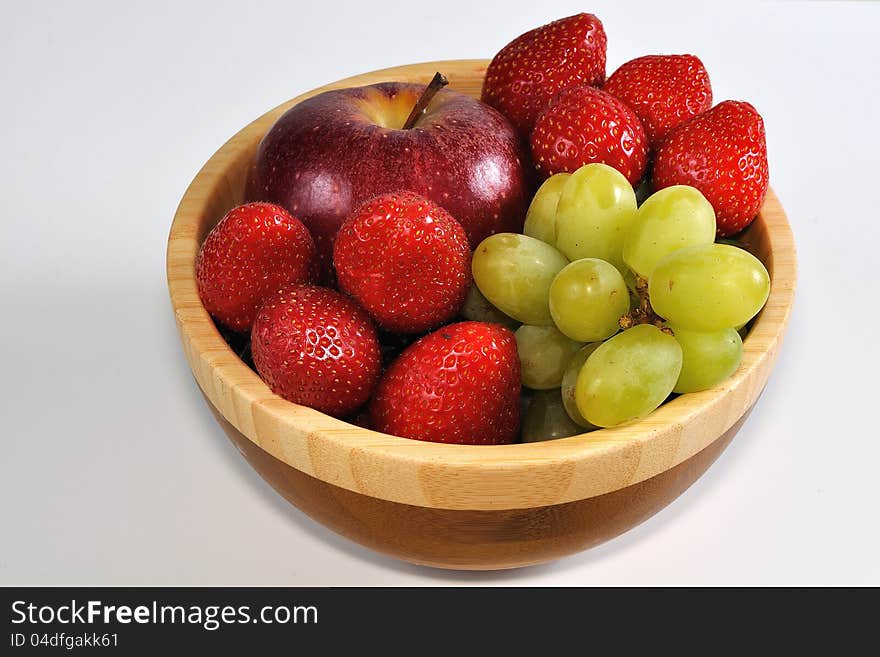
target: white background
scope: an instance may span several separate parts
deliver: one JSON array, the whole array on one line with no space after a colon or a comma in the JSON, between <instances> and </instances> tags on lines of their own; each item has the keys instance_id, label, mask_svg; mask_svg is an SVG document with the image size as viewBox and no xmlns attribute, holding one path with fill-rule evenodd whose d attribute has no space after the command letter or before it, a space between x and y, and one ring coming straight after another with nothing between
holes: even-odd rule
<instances>
[{"instance_id":1,"label":"white background","mask_svg":"<svg viewBox=\"0 0 880 657\"><path fill-rule=\"evenodd\" d=\"M0 218L0 584L291 584L295 585L504 584L880 584L878 380L877 239L880 4L865 2L682 5L665 2L391 2L29 3L0 0ZM609 36L608 71L642 53L698 53L710 72L716 99L749 99L766 118L772 183L790 216L799 251L800 279L788 337L767 388L750 419L715 466L676 502L638 528L594 550L543 566L501 573L452 573L411 566L367 551L333 534L284 502L245 463L212 419L193 382L179 346L165 286L164 249L171 218L183 191L204 161L231 135L264 111L303 91L352 74L408 62L489 56L525 29L583 10L598 14Z\"/></svg>"}]
</instances>

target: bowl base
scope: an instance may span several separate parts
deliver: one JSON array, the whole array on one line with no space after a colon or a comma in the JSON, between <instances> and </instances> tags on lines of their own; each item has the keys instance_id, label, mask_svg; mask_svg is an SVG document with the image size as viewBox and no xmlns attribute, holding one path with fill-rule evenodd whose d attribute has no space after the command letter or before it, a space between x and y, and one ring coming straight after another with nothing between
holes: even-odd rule
<instances>
[{"instance_id":1,"label":"bowl base","mask_svg":"<svg viewBox=\"0 0 880 657\"><path fill-rule=\"evenodd\" d=\"M553 560L596 546L629 530L658 512L682 493L708 469L730 442L750 413L751 408L725 433L691 458L656 476L616 491L579 501L532 508L494 511L438 509L416 506L374 498L327 483L304 473L275 458L237 430L208 402L217 420L229 438L255 470L282 496L309 516L343 536L370 549L419 565L462 570L487 570L517 568Z\"/></svg>"}]
</instances>

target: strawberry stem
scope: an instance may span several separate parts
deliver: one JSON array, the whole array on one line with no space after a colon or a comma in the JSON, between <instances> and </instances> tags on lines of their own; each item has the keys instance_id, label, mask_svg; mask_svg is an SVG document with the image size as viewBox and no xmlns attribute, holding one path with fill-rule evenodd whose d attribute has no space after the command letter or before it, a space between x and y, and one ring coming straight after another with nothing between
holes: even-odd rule
<instances>
[{"instance_id":1,"label":"strawberry stem","mask_svg":"<svg viewBox=\"0 0 880 657\"><path fill-rule=\"evenodd\" d=\"M439 72L436 72L432 79L428 84L417 101L401 129L406 130L412 128L417 120L424 111L434 96L440 89L448 84L447 78Z\"/></svg>"}]
</instances>

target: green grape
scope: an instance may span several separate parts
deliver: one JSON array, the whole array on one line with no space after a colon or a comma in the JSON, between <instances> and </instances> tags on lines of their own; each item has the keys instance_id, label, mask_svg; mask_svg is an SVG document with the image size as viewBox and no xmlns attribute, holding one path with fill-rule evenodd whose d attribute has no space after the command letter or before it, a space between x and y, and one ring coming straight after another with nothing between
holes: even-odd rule
<instances>
[{"instance_id":1,"label":"green grape","mask_svg":"<svg viewBox=\"0 0 880 657\"><path fill-rule=\"evenodd\" d=\"M555 439L578 435L584 433L584 429L576 424L570 419L563 406L558 390L545 390L536 392L523 419L522 426L522 441L528 443Z\"/></svg>"},{"instance_id":2,"label":"green grape","mask_svg":"<svg viewBox=\"0 0 880 657\"><path fill-rule=\"evenodd\" d=\"M618 320L630 309L630 294L622 275L614 266L602 260L591 258L584 258L571 263L559 272L551 284L549 294L549 306L551 315L558 329L570 338L582 342L593 342L608 338L619 330Z\"/></svg>"},{"instance_id":3,"label":"green grape","mask_svg":"<svg viewBox=\"0 0 880 657\"><path fill-rule=\"evenodd\" d=\"M586 420L577 408L575 393L577 379L581 369L588 358L602 343L596 342L583 347L571 358L565 370L561 383L561 397L565 409L571 419L586 430L592 430L597 428Z\"/></svg>"},{"instance_id":4,"label":"green grape","mask_svg":"<svg viewBox=\"0 0 880 657\"><path fill-rule=\"evenodd\" d=\"M610 427L644 417L657 408L672 392L682 366L682 350L674 337L649 324L640 324L621 333L601 344L588 358L577 378L575 396L578 409L586 420L597 426Z\"/></svg>"},{"instance_id":5,"label":"green grape","mask_svg":"<svg viewBox=\"0 0 880 657\"><path fill-rule=\"evenodd\" d=\"M460 313L465 319L484 322L499 324L509 329L514 331L520 326L520 322L506 315L490 304L480 291L476 285L472 283L467 294Z\"/></svg>"},{"instance_id":6,"label":"green grape","mask_svg":"<svg viewBox=\"0 0 880 657\"><path fill-rule=\"evenodd\" d=\"M523 325L515 333L518 354L521 365L522 384L530 388L540 390L555 388L560 386L564 370L571 357L582 345L568 338L553 326L541 326Z\"/></svg>"},{"instance_id":7,"label":"green grape","mask_svg":"<svg viewBox=\"0 0 880 657\"><path fill-rule=\"evenodd\" d=\"M735 372L741 362L743 351L742 341L736 329L730 328L717 331L694 331L670 325L676 339L682 350L682 365L678 380L673 390L678 393L694 392L710 388L722 382Z\"/></svg>"},{"instance_id":8,"label":"green grape","mask_svg":"<svg viewBox=\"0 0 880 657\"><path fill-rule=\"evenodd\" d=\"M556 243L556 211L561 189L571 174L562 172L550 177L540 186L532 200L526 215L523 232L526 235L540 240L552 245Z\"/></svg>"},{"instance_id":9,"label":"green grape","mask_svg":"<svg viewBox=\"0 0 880 657\"><path fill-rule=\"evenodd\" d=\"M676 251L665 258L658 264L649 280L649 297L655 312L674 325L695 330L712 331L741 325L758 313L768 298L770 287L770 276L763 264L748 252L733 246L713 243L688 247Z\"/></svg>"},{"instance_id":10,"label":"green grape","mask_svg":"<svg viewBox=\"0 0 880 657\"><path fill-rule=\"evenodd\" d=\"M622 271L626 268L622 256L623 241L637 214L636 198L633 188L622 174L615 169L604 164L593 163L583 166L570 175L562 189L557 206L556 221L556 246L568 259L597 258L609 262Z\"/></svg>"},{"instance_id":11,"label":"green grape","mask_svg":"<svg viewBox=\"0 0 880 657\"><path fill-rule=\"evenodd\" d=\"M548 301L550 285L558 272L568 264L568 260L552 246L534 238L515 233L498 233L487 238L480 243L473 254L472 269L474 280L480 291L490 303L507 315L523 323L545 326L552 325Z\"/></svg>"},{"instance_id":12,"label":"green grape","mask_svg":"<svg viewBox=\"0 0 880 657\"><path fill-rule=\"evenodd\" d=\"M717 231L713 207L697 189L682 184L660 190L649 197L639 209L637 217L623 243L623 259L633 271L645 278L649 278L658 262L674 251L692 245L713 243Z\"/></svg>"}]
</instances>

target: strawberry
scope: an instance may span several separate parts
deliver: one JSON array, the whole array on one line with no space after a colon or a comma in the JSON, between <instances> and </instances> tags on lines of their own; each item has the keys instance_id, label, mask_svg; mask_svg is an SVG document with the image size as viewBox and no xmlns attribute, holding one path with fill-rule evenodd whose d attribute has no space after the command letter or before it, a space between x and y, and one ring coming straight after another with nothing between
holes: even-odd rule
<instances>
[{"instance_id":1,"label":"strawberry","mask_svg":"<svg viewBox=\"0 0 880 657\"><path fill-rule=\"evenodd\" d=\"M699 189L715 209L718 236L725 236L737 233L750 224L761 207L767 190L769 177L764 124L761 116L750 103L738 101L724 101L708 111L689 120L671 132L656 153L653 170L652 183L655 190L678 184L689 185Z\"/></svg>"},{"instance_id":2,"label":"strawberry","mask_svg":"<svg viewBox=\"0 0 880 657\"><path fill-rule=\"evenodd\" d=\"M669 131L688 119L709 109L712 104L712 90L708 74L702 62L695 55L652 55L636 58L620 66L605 82L603 89L631 107L643 124L652 150L657 147Z\"/></svg>"},{"instance_id":3,"label":"strawberry","mask_svg":"<svg viewBox=\"0 0 880 657\"><path fill-rule=\"evenodd\" d=\"M450 443L487 444L512 443L518 435L520 406L520 367L513 333L499 325L479 322L462 322L443 327L425 336L406 349L393 363L380 382L370 407L373 428L386 433L419 440Z\"/></svg>"},{"instance_id":4,"label":"strawberry","mask_svg":"<svg viewBox=\"0 0 880 657\"><path fill-rule=\"evenodd\" d=\"M544 177L561 172L572 172L588 163L604 163L617 169L634 185L642 178L647 162L647 139L640 121L632 109L605 91L585 85L567 88L552 99L550 106L539 116L531 136L533 160Z\"/></svg>"},{"instance_id":5,"label":"strawberry","mask_svg":"<svg viewBox=\"0 0 880 657\"><path fill-rule=\"evenodd\" d=\"M486 72L481 99L498 110L508 118L523 138L527 140L536 119L556 93L571 86L580 84L599 85L605 78L607 40L601 21L592 14L583 13L558 20L532 30L516 38L495 55Z\"/></svg>"},{"instance_id":6,"label":"strawberry","mask_svg":"<svg viewBox=\"0 0 880 657\"><path fill-rule=\"evenodd\" d=\"M471 281L470 264L470 250L465 230L450 214L436 204L412 192L396 192L382 195L364 203L346 220L337 234L334 246L334 263L340 289L354 297L371 315L380 327L397 333L419 333L447 322L454 317L462 306Z\"/></svg>"},{"instance_id":7,"label":"strawberry","mask_svg":"<svg viewBox=\"0 0 880 657\"><path fill-rule=\"evenodd\" d=\"M257 372L275 393L292 402L308 406L335 416L342 416L352 412L367 401L378 379L381 369L379 345L375 330L367 314L353 300L331 289L307 285L293 285L281 289L267 299L255 319L251 335L251 349Z\"/></svg>"},{"instance_id":8,"label":"strawberry","mask_svg":"<svg viewBox=\"0 0 880 657\"><path fill-rule=\"evenodd\" d=\"M202 244L196 260L196 276L199 295L206 309L220 323L236 331L245 332L249 330L261 304L268 295L284 284L308 282L312 276L316 262L314 241L305 225L282 207L268 203L251 203L231 209L212 230Z\"/></svg>"}]
</instances>

